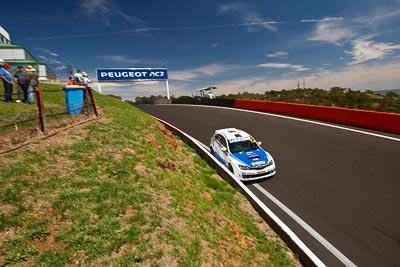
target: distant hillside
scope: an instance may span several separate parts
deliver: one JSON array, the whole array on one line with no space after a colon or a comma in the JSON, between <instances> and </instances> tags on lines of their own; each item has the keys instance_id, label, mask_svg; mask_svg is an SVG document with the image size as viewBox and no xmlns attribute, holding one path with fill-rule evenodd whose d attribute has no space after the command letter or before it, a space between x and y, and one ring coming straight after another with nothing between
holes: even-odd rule
<instances>
[{"instance_id":1,"label":"distant hillside","mask_svg":"<svg viewBox=\"0 0 400 267\"><path fill-rule=\"evenodd\" d=\"M400 89L391 89L387 90L375 90L374 92L377 94L382 95L386 95L386 93L391 91L396 92L399 96L400 94Z\"/></svg>"}]
</instances>

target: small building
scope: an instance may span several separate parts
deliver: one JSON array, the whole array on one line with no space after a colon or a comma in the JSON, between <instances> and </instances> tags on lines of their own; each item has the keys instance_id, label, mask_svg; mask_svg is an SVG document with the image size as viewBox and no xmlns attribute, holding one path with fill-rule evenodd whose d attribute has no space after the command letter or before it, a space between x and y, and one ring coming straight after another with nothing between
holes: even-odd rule
<instances>
[{"instance_id":1,"label":"small building","mask_svg":"<svg viewBox=\"0 0 400 267\"><path fill-rule=\"evenodd\" d=\"M23 66L25 67L29 65L33 66L38 72L39 80L52 80L57 79L56 74L44 63L39 61L25 48L21 46L11 44L10 35L0 25L0 58L6 62L10 64L10 73L14 73L18 70L18 66Z\"/></svg>"},{"instance_id":2,"label":"small building","mask_svg":"<svg viewBox=\"0 0 400 267\"><path fill-rule=\"evenodd\" d=\"M3 28L0 25L0 43L11 44L10 37L9 33Z\"/></svg>"},{"instance_id":3,"label":"small building","mask_svg":"<svg viewBox=\"0 0 400 267\"><path fill-rule=\"evenodd\" d=\"M203 98L207 97L207 98L211 99L215 99L216 98L212 91L213 90L217 89L217 87L215 86L211 86L207 87L195 90L195 96L198 91L200 93L200 97Z\"/></svg>"}]
</instances>

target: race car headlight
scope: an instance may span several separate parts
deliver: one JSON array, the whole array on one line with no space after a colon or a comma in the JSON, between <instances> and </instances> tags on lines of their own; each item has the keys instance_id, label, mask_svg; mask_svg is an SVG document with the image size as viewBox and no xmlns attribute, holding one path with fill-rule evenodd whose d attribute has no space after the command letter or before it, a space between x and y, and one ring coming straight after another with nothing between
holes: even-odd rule
<instances>
[{"instance_id":1,"label":"race car headlight","mask_svg":"<svg viewBox=\"0 0 400 267\"><path fill-rule=\"evenodd\" d=\"M249 170L251 169L247 166L242 165L238 165L240 169L245 170Z\"/></svg>"}]
</instances>

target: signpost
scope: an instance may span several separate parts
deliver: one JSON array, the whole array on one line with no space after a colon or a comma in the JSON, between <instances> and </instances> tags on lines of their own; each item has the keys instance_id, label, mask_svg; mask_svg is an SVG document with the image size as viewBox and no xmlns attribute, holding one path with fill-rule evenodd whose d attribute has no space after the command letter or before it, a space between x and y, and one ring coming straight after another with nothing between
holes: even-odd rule
<instances>
[{"instance_id":1,"label":"signpost","mask_svg":"<svg viewBox=\"0 0 400 267\"><path fill-rule=\"evenodd\" d=\"M167 98L169 101L170 97L168 79L168 73L166 68L98 68L96 70L98 81L99 91L101 94L101 83L110 82L134 82L157 81L165 81L166 85L167 93Z\"/></svg>"}]
</instances>

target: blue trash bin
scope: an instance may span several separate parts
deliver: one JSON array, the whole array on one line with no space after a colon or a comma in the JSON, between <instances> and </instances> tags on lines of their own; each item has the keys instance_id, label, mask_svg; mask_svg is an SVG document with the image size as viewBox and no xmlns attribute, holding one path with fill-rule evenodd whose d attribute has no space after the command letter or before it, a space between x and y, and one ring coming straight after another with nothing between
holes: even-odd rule
<instances>
[{"instance_id":1,"label":"blue trash bin","mask_svg":"<svg viewBox=\"0 0 400 267\"><path fill-rule=\"evenodd\" d=\"M67 114L73 115L76 114L80 114L83 106L84 98L84 94L85 86L70 85L64 87L65 97L67 108Z\"/></svg>"}]
</instances>

